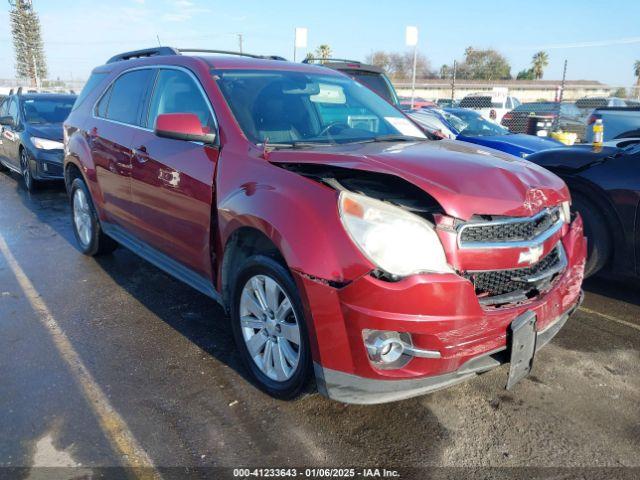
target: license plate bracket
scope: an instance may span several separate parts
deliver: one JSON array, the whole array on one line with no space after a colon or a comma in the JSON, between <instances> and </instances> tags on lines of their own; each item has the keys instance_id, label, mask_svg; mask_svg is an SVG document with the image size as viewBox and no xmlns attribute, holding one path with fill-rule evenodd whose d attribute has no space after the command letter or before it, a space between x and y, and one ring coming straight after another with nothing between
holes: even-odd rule
<instances>
[{"instance_id":1,"label":"license plate bracket","mask_svg":"<svg viewBox=\"0 0 640 480\"><path fill-rule=\"evenodd\" d=\"M510 359L510 366L506 389L509 390L516 384L530 373L533 363L535 352L537 335L536 328L536 317L535 313L528 311L517 317L510 325L511 348Z\"/></svg>"}]
</instances>

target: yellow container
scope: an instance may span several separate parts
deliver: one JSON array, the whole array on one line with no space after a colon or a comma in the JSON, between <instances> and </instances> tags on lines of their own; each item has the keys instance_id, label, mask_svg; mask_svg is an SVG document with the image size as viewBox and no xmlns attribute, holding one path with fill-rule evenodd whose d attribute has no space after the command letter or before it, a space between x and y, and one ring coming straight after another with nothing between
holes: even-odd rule
<instances>
[{"instance_id":1,"label":"yellow container","mask_svg":"<svg viewBox=\"0 0 640 480\"><path fill-rule=\"evenodd\" d=\"M573 133L558 131L556 132L551 132L550 137L566 145L574 145L577 139L577 133Z\"/></svg>"}]
</instances>

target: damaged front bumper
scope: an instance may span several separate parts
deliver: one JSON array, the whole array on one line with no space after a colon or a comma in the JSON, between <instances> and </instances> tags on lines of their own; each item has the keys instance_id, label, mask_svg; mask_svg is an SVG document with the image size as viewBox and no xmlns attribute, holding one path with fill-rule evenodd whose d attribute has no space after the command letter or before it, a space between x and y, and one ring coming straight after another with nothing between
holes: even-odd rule
<instances>
[{"instance_id":1,"label":"damaged front bumper","mask_svg":"<svg viewBox=\"0 0 640 480\"><path fill-rule=\"evenodd\" d=\"M325 368L314 362L314 371L319 392L332 399L346 403L363 404L375 404L401 400L424 394L449 387L497 367L508 362L507 347L505 346L494 351L483 354L469 360L454 372L416 379L392 380L376 380ZM582 294L577 302L567 311L551 322L544 330L537 332L536 347L536 352L545 345L559 332L573 312L578 308L582 301Z\"/></svg>"},{"instance_id":2,"label":"damaged front bumper","mask_svg":"<svg viewBox=\"0 0 640 480\"><path fill-rule=\"evenodd\" d=\"M528 312L536 316L536 351L556 335L580 302L586 251L586 242L579 217L570 227L561 240L566 256L566 269L554 280L552 288L535 298L515 305L493 308L481 304L471 282L457 274L433 274L415 275L396 282L389 282L367 275L339 288L298 273L294 275L302 293L307 315L312 321L309 327L315 371L319 391L330 398L344 402L370 404L399 400L447 387L503 364L509 361L509 328L515 318ZM398 369L381 369L372 363L363 340L364 330L392 331L410 335L412 348L418 352L430 352L434 355L415 355Z\"/></svg>"}]
</instances>

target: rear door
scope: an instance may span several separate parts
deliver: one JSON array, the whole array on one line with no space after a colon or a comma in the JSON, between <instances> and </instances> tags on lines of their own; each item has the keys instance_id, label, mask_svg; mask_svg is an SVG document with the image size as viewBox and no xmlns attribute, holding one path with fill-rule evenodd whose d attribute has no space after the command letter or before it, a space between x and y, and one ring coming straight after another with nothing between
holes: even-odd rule
<instances>
[{"instance_id":1,"label":"rear door","mask_svg":"<svg viewBox=\"0 0 640 480\"><path fill-rule=\"evenodd\" d=\"M200 275L210 278L211 271L210 240L214 174L218 158L219 149L196 142L157 137L153 132L157 115L165 113L194 113L199 117L202 126L216 132L216 124L212 108L198 80L191 72L184 69L167 67L159 70L149 105L145 123L145 130L137 130L134 136L134 149L132 179L132 197L136 206L137 222L136 235L148 244Z\"/></svg>"},{"instance_id":2,"label":"rear door","mask_svg":"<svg viewBox=\"0 0 640 480\"><path fill-rule=\"evenodd\" d=\"M86 129L98 180L103 197L102 204L107 221L129 229L135 228L135 216L131 193L132 143L135 131L139 128L144 100L150 89L152 77L155 71L149 68L132 70L121 75L112 83L96 104L93 117L88 120Z\"/></svg>"}]
</instances>

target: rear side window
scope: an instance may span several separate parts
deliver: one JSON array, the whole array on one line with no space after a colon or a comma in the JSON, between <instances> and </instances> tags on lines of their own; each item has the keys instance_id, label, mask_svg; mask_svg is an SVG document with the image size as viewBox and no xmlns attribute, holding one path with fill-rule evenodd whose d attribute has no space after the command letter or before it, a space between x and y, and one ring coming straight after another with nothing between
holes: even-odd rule
<instances>
[{"instance_id":1,"label":"rear side window","mask_svg":"<svg viewBox=\"0 0 640 480\"><path fill-rule=\"evenodd\" d=\"M92 73L76 100L71 110L75 110L84 100L106 77L108 73Z\"/></svg>"},{"instance_id":2,"label":"rear side window","mask_svg":"<svg viewBox=\"0 0 640 480\"><path fill-rule=\"evenodd\" d=\"M134 125L140 124L140 118L141 108L148 90L153 73L152 69L143 69L129 72L122 75L116 80L100 101L95 112L97 116L124 123Z\"/></svg>"},{"instance_id":3,"label":"rear side window","mask_svg":"<svg viewBox=\"0 0 640 480\"><path fill-rule=\"evenodd\" d=\"M197 115L203 127L208 128L210 132L214 130L213 118L207 101L192 77L183 71L171 69L161 69L158 75L153 95L150 102L147 124L148 128L154 128L157 115L168 113L193 113Z\"/></svg>"}]
</instances>

